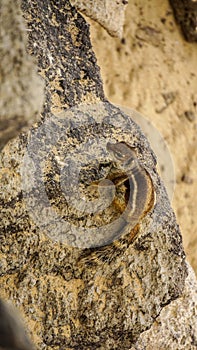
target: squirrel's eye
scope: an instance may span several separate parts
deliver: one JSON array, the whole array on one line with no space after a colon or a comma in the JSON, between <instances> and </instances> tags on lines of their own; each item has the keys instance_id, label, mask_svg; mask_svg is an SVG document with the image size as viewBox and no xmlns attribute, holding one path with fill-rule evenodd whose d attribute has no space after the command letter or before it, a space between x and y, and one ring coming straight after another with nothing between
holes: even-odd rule
<instances>
[{"instance_id":1,"label":"squirrel's eye","mask_svg":"<svg viewBox=\"0 0 197 350\"><path fill-rule=\"evenodd\" d=\"M115 152L114 154L116 158L120 159L124 159L125 157L125 155L119 152Z\"/></svg>"}]
</instances>

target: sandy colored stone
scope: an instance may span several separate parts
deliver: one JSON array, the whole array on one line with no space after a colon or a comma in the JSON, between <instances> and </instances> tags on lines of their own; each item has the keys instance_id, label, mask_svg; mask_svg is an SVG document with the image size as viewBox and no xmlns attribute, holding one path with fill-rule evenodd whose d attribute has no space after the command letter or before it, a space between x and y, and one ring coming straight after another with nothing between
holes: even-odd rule
<instances>
[{"instance_id":1,"label":"sandy colored stone","mask_svg":"<svg viewBox=\"0 0 197 350\"><path fill-rule=\"evenodd\" d=\"M38 119L39 112L41 109L44 97L43 95L44 83L42 79L37 75L37 71L35 61L26 51L26 30L24 20L19 5L20 1L1 0L0 5L1 10L0 23L1 28L0 35L0 49L1 63L0 76L1 80L0 95L1 95L0 102L0 150L9 139L17 135L19 131L30 125Z\"/></svg>"},{"instance_id":2,"label":"sandy colored stone","mask_svg":"<svg viewBox=\"0 0 197 350\"><path fill-rule=\"evenodd\" d=\"M49 117L33 129L33 134L29 136L29 145L24 135L5 147L1 154L1 229L1 287L6 295L17 301L17 305L22 305L30 325L34 320L48 347L55 346L57 341L66 346L79 346L81 337L83 341L81 348L99 348L113 349L115 345L119 348L129 349L140 333L150 326L165 304L178 297L182 292L187 273L184 254L181 244L181 237L165 191L155 170L155 159L144 136L128 116L107 102L95 105L80 105L70 110L65 118ZM103 177L103 161L111 162L108 154L98 154L105 140L122 140L138 149L138 156L151 176L156 194L156 206L138 223L133 240L128 239L132 233L128 227L118 245L113 245L92 249L80 249L69 244L70 230L67 234L62 223L63 218L77 227L80 235L80 225L91 219L86 213L81 217L65 200L64 192L60 189L61 181L58 177L56 153L60 160L66 149L67 159L77 162L81 154L80 149L81 145L86 144L91 140L97 144L97 148L87 147L88 159L101 159L98 163L91 162L90 166L84 174L93 181ZM13 170L13 160L9 159L9 154L17 154ZM74 142L78 151L78 156L72 156ZM68 337L64 332L64 323L70 329ZM72 189L74 176L67 184ZM26 160L25 155L27 151L32 161ZM44 320L40 319L40 311L45 314ZM41 168L43 172L43 181L39 175ZM55 210L55 214L50 214L50 210ZM53 131L53 138L49 139L47 135L51 136ZM24 186L27 178L29 185ZM80 140L76 138L80 131ZM33 137L33 148L30 142ZM13 289L13 281L17 288ZM44 348L41 341L39 347ZM25 166L25 178L23 171ZM52 336L55 331L56 337Z\"/></svg>"},{"instance_id":3,"label":"sandy colored stone","mask_svg":"<svg viewBox=\"0 0 197 350\"><path fill-rule=\"evenodd\" d=\"M151 326L166 305L183 294L187 270L180 232L165 190L156 170L156 160L147 140L139 128L127 115L105 100L98 68L91 48L87 26L81 16L75 13L65 1L59 2L59 9L52 0L46 4L23 1L23 8L27 20L34 30L29 35L29 51L37 57L39 64L39 70L46 82L46 101L40 122L34 126L30 132L22 134L7 145L1 153L1 166L0 197L1 215L0 252L1 296L12 299L23 313L36 345L41 349L58 349L62 347L66 349L130 349L141 333ZM86 144L85 151L92 161L88 167L82 168L82 179L94 181L105 176L105 165L111 161L105 149L105 142L112 139L114 141L124 141L136 149L137 156L152 178L156 196L155 207L147 213L135 228L133 239L129 240L130 232L124 232L124 237L115 245L110 245L103 249L80 249L67 244L65 240L53 240L54 229L46 232L47 214L44 223L38 219L43 217L44 210L53 209L66 219L73 220L72 209L65 200L60 177L61 166L69 156L72 162L80 160L83 154L72 152ZM59 37L65 18L68 24L64 29L64 36ZM29 182L24 176L23 168L29 170ZM91 149L89 141L97 143L99 147ZM71 167L70 179L71 187L74 179ZM30 211L26 198L32 198ZM24 163L26 153L30 156L30 161ZM43 24L44 29L40 26L33 26L34 22ZM84 218L79 216L75 221L83 222ZM104 154L98 153L101 145ZM45 51L46 47L52 48L51 52ZM57 220L53 229L59 228ZM32 51L32 43L38 44ZM24 192L24 184L29 185Z\"/></svg>"},{"instance_id":4,"label":"sandy colored stone","mask_svg":"<svg viewBox=\"0 0 197 350\"><path fill-rule=\"evenodd\" d=\"M126 6L128 2L123 0L119 1L109 0L97 0L95 1L91 0L85 1L87 0L72 0L71 3L74 6L80 11L89 17L96 21L108 31L110 35L115 36L121 38L122 36L124 23Z\"/></svg>"},{"instance_id":5,"label":"sandy colored stone","mask_svg":"<svg viewBox=\"0 0 197 350\"><path fill-rule=\"evenodd\" d=\"M141 334L139 339L135 345L131 350L140 350L144 349L149 350L167 350L171 349L176 350L195 350L197 346L197 283L195 274L191 267L188 265L189 274L188 275L183 293L181 297L171 303L162 310L160 316L156 320L150 330L147 331Z\"/></svg>"},{"instance_id":6,"label":"sandy colored stone","mask_svg":"<svg viewBox=\"0 0 197 350\"><path fill-rule=\"evenodd\" d=\"M156 0L149 3L140 0L135 3L129 2L126 13L123 41L112 38L99 26L91 21L91 33L92 43L100 66L104 84L105 94L112 103L136 110L163 135L164 140L167 144L174 164L175 178L175 186L172 202L183 237L183 241L188 260L196 272L197 268L197 199L195 195L197 191L197 139L196 135L197 125L197 95L196 91L197 79L196 69L197 55L196 44L187 43L183 37L176 24L171 6L166 2ZM193 115L192 121L187 118L188 111ZM141 36L139 38L139 27Z\"/></svg>"}]
</instances>

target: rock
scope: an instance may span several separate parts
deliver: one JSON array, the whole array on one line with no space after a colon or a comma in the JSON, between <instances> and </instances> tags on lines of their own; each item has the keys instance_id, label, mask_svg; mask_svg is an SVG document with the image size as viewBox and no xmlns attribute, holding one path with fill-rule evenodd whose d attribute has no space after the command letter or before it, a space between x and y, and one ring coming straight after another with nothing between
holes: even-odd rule
<instances>
[{"instance_id":1,"label":"rock","mask_svg":"<svg viewBox=\"0 0 197 350\"><path fill-rule=\"evenodd\" d=\"M76 7L76 9L80 11L89 17L96 21L106 29L110 35L119 37L120 38L122 37L124 21L124 15L128 1L124 0L119 2L111 0L97 0L93 2L90 0L86 1L82 0L70 0L71 4Z\"/></svg>"},{"instance_id":2,"label":"rock","mask_svg":"<svg viewBox=\"0 0 197 350\"><path fill-rule=\"evenodd\" d=\"M17 135L20 131L29 126L38 119L38 115L42 105L44 96L43 92L44 86L43 80L37 75L35 61L26 51L26 30L18 0L14 3L10 0L1 0L1 16L0 20L1 29L0 34L1 44L0 48L1 62L1 89L0 108L1 112L0 117L0 149L4 146L9 139Z\"/></svg>"},{"instance_id":3,"label":"rock","mask_svg":"<svg viewBox=\"0 0 197 350\"><path fill-rule=\"evenodd\" d=\"M183 33L186 40L190 42L194 42L197 41L197 4L195 0L170 0L170 3L173 9L175 17L177 21L180 25Z\"/></svg>"},{"instance_id":4,"label":"rock","mask_svg":"<svg viewBox=\"0 0 197 350\"><path fill-rule=\"evenodd\" d=\"M49 0L45 3L34 1L22 1L22 8L30 30L28 43L29 53L36 56L40 73L46 82L45 103L40 121L28 131L21 134L3 148L0 159L0 279L1 293L15 301L23 308L26 321L32 330L36 345L41 349L51 348L110 349L130 349L136 342L142 332L150 328L165 306L183 294L187 270L180 231L163 185L156 171L156 160L148 142L138 126L125 113L105 100L99 71L89 38L89 29L82 17L70 6L69 1L60 0L57 5L55 1ZM134 149L138 160L151 179L155 194L155 204L146 211L135 227L125 227L122 236L108 244L92 247L92 243L86 247L73 244L72 238L94 229L106 225L107 220L116 218L123 213L121 205L123 198L127 204L126 194L133 192L129 182L122 185L121 190L117 195L120 205L114 200L111 205L95 215L90 206L87 188L91 184L116 174L117 170L105 146L109 142L124 142ZM72 189L78 185L80 195L75 198ZM68 223L73 230L65 228L64 223ZM138 195L139 186L137 192L133 191L134 197Z\"/></svg>"},{"instance_id":5,"label":"rock","mask_svg":"<svg viewBox=\"0 0 197 350\"><path fill-rule=\"evenodd\" d=\"M188 269L189 273L186 282L182 296L165 307L163 309L151 328L147 331L141 334L139 339L135 345L131 350L152 349L159 350L157 349L167 350L171 349L176 350L195 350L197 346L197 286L196 277L192 269L188 263Z\"/></svg>"}]
</instances>

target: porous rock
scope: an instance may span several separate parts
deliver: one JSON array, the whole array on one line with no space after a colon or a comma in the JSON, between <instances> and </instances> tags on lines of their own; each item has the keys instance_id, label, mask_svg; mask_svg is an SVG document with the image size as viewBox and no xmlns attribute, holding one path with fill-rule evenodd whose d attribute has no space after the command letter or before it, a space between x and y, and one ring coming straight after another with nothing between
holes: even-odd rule
<instances>
[{"instance_id":1,"label":"porous rock","mask_svg":"<svg viewBox=\"0 0 197 350\"><path fill-rule=\"evenodd\" d=\"M140 350L144 349L149 350L153 349L158 350L160 349L165 350L171 349L176 350L195 350L197 346L197 286L196 277L194 272L188 263L188 275L183 293L180 298L175 300L165 307L163 309L151 328L151 329L141 334L135 346L130 349L133 350Z\"/></svg>"},{"instance_id":2,"label":"porous rock","mask_svg":"<svg viewBox=\"0 0 197 350\"><path fill-rule=\"evenodd\" d=\"M65 118L66 126L62 123L59 134L60 119L52 118L55 142L47 140L46 125L42 124L34 128L29 138L44 125L45 133L39 132L39 138L34 140L33 147L28 146L28 139L23 135L2 151L1 158L2 177L1 182L1 276L1 285L19 304L23 304L26 311L33 308L32 314L27 315L38 322L43 336L48 346L54 346L58 343L72 347L79 345L83 338L84 348L104 346L108 349L113 349L115 341L117 348L128 349L141 332L149 328L164 306L179 296L182 292L186 275L185 257L182 248L181 237L165 191L155 171L155 159L144 136L130 118L108 102L98 104L98 108L91 109L91 105L79 106L68 112L72 120ZM139 156L152 178L156 193L156 206L140 223L133 243L116 248L111 245L105 247L103 252L101 248L92 250L88 247L83 249L73 246L69 239L76 231L68 232L60 222L71 222L80 234L89 217L76 216L76 211L65 199L55 158L57 153L60 157L66 153L71 160L77 161L77 155L72 156L73 148L88 142L91 138L100 140L110 139L118 141L125 141L139 150ZM102 165L105 159L92 164L86 175L91 181L103 176ZM85 149L91 159L92 154L99 160L100 155L90 148ZM30 169L26 188L23 166ZM69 337L62 331L65 323L69 329ZM47 145L48 160L42 149L42 144ZM45 315L44 321L39 320L39 308ZM30 156L31 161L24 161L26 151ZM9 154L16 154L13 168L13 158L10 159ZM11 280L18 287L13 291ZM80 122L75 122L80 113L81 118ZM57 216L50 214L50 210L54 210ZM39 153L41 161L36 157ZM57 125L59 131L55 133ZM78 150L79 158L82 154ZM43 178L39 172L43 171ZM80 135L78 141L76 135Z\"/></svg>"},{"instance_id":3,"label":"porous rock","mask_svg":"<svg viewBox=\"0 0 197 350\"><path fill-rule=\"evenodd\" d=\"M106 29L110 35L115 36L122 37L123 31L125 12L128 1L124 0L120 1L108 0L94 0L96 1L89 0L83 1L85 0L71 0L71 4L76 7L78 11L80 11L89 17L96 21Z\"/></svg>"},{"instance_id":4,"label":"porous rock","mask_svg":"<svg viewBox=\"0 0 197 350\"><path fill-rule=\"evenodd\" d=\"M46 85L46 99L40 120L28 133L24 133L5 146L1 153L0 166L0 220L0 269L1 295L14 301L23 311L30 330L33 330L35 343L41 349L52 348L79 349L129 349L137 340L140 334L151 326L164 307L183 293L187 269L180 231L163 185L156 171L156 160L147 140L137 125L123 112L105 100L100 75L89 39L89 29L83 18L70 6L69 2L48 0L47 2L22 1L23 11L30 29L28 46L30 53L36 56L40 73L44 78ZM79 247L72 244L70 232L62 229L62 220L72 223L79 234L89 223L89 217L81 216L66 198L67 190L74 178L71 166L65 168L66 164L73 165L77 162L80 166L82 183L105 178L110 159L106 149L106 140L115 141L123 141L135 148L140 162L151 176L156 196L156 203L132 231L123 233L127 238L132 234L132 239L110 244L103 247ZM67 173L62 179L62 164ZM87 167L87 159L91 160Z\"/></svg>"},{"instance_id":5,"label":"porous rock","mask_svg":"<svg viewBox=\"0 0 197 350\"><path fill-rule=\"evenodd\" d=\"M197 40L197 4L196 0L170 0L170 3L173 9L176 20L179 25L180 23L181 29L186 40L190 42L196 42Z\"/></svg>"}]
</instances>

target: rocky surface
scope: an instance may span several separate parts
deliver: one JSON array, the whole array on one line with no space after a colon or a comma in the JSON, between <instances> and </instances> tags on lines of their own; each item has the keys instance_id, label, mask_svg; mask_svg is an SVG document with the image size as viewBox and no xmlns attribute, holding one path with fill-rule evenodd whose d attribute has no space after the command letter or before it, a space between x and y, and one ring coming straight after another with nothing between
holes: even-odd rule
<instances>
[{"instance_id":1,"label":"rocky surface","mask_svg":"<svg viewBox=\"0 0 197 350\"><path fill-rule=\"evenodd\" d=\"M44 97L43 91L44 85L43 80L37 74L36 62L26 51L26 34L27 32L18 1L15 2L15 6L13 6L13 2L9 0L1 0L0 6L1 8L0 24L1 28L0 35L0 46L1 66L0 75L1 79L0 118L0 149L4 146L9 139L13 137L36 121L38 114L41 109Z\"/></svg>"},{"instance_id":2,"label":"rocky surface","mask_svg":"<svg viewBox=\"0 0 197 350\"><path fill-rule=\"evenodd\" d=\"M150 330L147 331L141 334L139 339L135 345L131 350L151 349L160 350L166 350L170 349L177 350L195 350L197 346L197 284L195 275L191 267L188 265L189 274L186 280L185 288L181 297L171 303L162 310L160 316L156 320Z\"/></svg>"},{"instance_id":3,"label":"rocky surface","mask_svg":"<svg viewBox=\"0 0 197 350\"><path fill-rule=\"evenodd\" d=\"M180 25L183 33L186 39L190 42L196 42L197 40L197 4L195 0L170 0L170 2L173 8L176 20Z\"/></svg>"},{"instance_id":4,"label":"rocky surface","mask_svg":"<svg viewBox=\"0 0 197 350\"><path fill-rule=\"evenodd\" d=\"M107 0L98 0L94 1L90 0L71 0L71 4L77 8L80 11L91 18L99 23L113 36L117 36L121 38L122 37L125 15L125 11L128 1L124 0L120 1Z\"/></svg>"},{"instance_id":5,"label":"rocky surface","mask_svg":"<svg viewBox=\"0 0 197 350\"><path fill-rule=\"evenodd\" d=\"M17 301L17 305L22 305L30 322L35 322L47 346L53 347L59 344L72 347L78 346L83 338L83 349L104 346L109 349L114 348L114 341L118 348L128 349L141 332L150 326L165 304L178 297L182 292L186 275L185 257L182 248L180 233L173 213L170 208L166 193L155 171L155 160L144 137L134 123L117 109L108 103L98 105L97 110L81 106L74 109L74 117L69 110L72 127L79 113L86 122L76 129L67 126L70 119L65 118L60 128L65 138L54 133L55 143L51 142L47 152L50 158L40 163L35 155L43 156L41 144L49 145L46 134L41 132L33 147L27 150L34 164L25 160L25 169L30 168L30 175L25 178L22 170L28 140L24 135L5 147L1 154L1 167L2 171L1 188L1 276L1 285L6 296ZM157 199L154 209L144 217L135 228L135 234L127 230L118 245L111 245L96 249L80 249L69 244L70 233L63 229L61 221L68 222L72 219L71 224L76 226L78 221L78 231L82 236L84 224L92 216L72 218L71 212L76 215L76 208L70 209L60 189L61 184L58 175L59 169L54 159L57 152L61 159L63 152L71 155L72 160L73 145L76 140L75 130L80 130L80 145L98 137L100 141L108 139L127 142L138 150L141 161L152 177ZM102 165L105 159L100 162L92 163L86 176L93 180L103 176ZM60 125L59 118L52 118L53 131ZM98 159L97 154L90 149L85 152ZM42 309L45 316L44 323L39 315ZM24 189L24 183L28 178L29 187ZM55 210L56 217L51 215L49 210ZM47 193L49 202L44 201ZM134 236L134 240L130 241L129 236ZM33 129L33 137L38 128ZM62 331L67 324L67 332ZM42 169L43 177L38 175ZM90 128L86 120L91 121ZM44 348L44 344L40 343L40 348ZM13 154L17 155L14 159L13 169ZM31 207L26 201L30 199ZM79 158L84 153L78 153Z\"/></svg>"},{"instance_id":6,"label":"rocky surface","mask_svg":"<svg viewBox=\"0 0 197 350\"><path fill-rule=\"evenodd\" d=\"M139 123L142 118L159 132L167 146L170 154L173 166L169 166L169 162L167 162L164 170L170 182L174 175L174 189L170 197L172 206L175 212L183 237L184 248L189 262L197 274L197 219L197 198L194 194L197 190L197 177L196 173L197 163L197 139L196 135L197 125L197 96L196 92L197 78L196 68L197 56L197 50L196 43L187 43L177 25L171 6L167 1L155 0L146 3L142 0L138 0L134 3L130 1L127 7L124 30L124 36L122 41L110 37L103 28L91 21L91 39L101 71L104 85L104 90L107 97L112 103L122 107L127 107L128 113L130 109L136 109L141 115L141 119L136 116L135 120ZM152 145L152 136L150 132L148 137ZM161 143L157 150L163 149Z\"/></svg>"},{"instance_id":7,"label":"rocky surface","mask_svg":"<svg viewBox=\"0 0 197 350\"><path fill-rule=\"evenodd\" d=\"M147 140L139 128L127 115L105 100L99 72L90 44L88 26L80 15L66 1L48 1L44 3L31 1L21 3L30 30L28 46L31 54L35 55L38 61L39 71L45 81L45 103L40 121L28 133L24 133L5 146L1 153L0 194L1 218L0 237L1 241L0 266L1 296L11 299L23 312L35 343L39 349L58 349L62 346L66 349L129 349L135 344L141 333L151 326L164 307L183 294L187 270L180 231L163 185L156 171L156 160ZM77 212L73 202L66 201L67 190L75 177L73 173L73 165L77 162L79 169L79 183L83 201L84 186L106 177L106 168L114 165L106 149L106 141L124 141L134 149L141 164L151 177L155 193L154 207L143 216L135 227L124 231L121 239L99 248L73 246L68 239L70 232L57 230L62 228L62 220L73 223L79 234L83 233L83 229L105 224L105 210L96 222L90 213L86 212L86 217Z\"/></svg>"}]
</instances>

